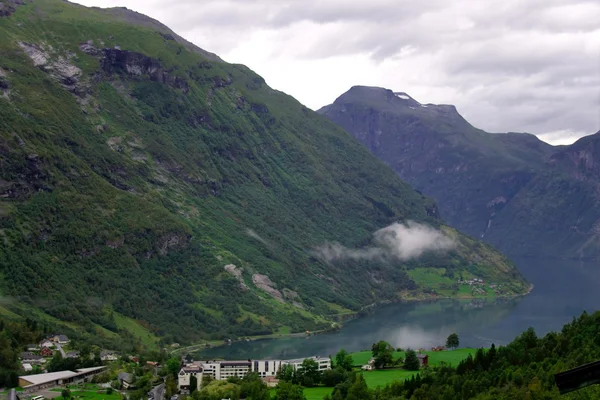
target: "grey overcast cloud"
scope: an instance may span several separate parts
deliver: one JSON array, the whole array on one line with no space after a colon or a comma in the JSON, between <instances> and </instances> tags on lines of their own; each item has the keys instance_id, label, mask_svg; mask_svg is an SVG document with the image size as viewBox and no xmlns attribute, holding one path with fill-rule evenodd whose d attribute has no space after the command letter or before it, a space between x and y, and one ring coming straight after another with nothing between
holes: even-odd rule
<instances>
[{"instance_id":1,"label":"grey overcast cloud","mask_svg":"<svg viewBox=\"0 0 600 400\"><path fill-rule=\"evenodd\" d=\"M317 109L331 102L354 85L380 86L407 93L422 103L454 104L465 118L474 125L491 132L530 132L553 144L566 144L600 129L600 0L423 0L216 0L77 0L82 5L106 7L123 6L155 18L200 47L215 53L228 62L245 64L265 78L271 87L288 93L312 109Z\"/></svg>"}]
</instances>

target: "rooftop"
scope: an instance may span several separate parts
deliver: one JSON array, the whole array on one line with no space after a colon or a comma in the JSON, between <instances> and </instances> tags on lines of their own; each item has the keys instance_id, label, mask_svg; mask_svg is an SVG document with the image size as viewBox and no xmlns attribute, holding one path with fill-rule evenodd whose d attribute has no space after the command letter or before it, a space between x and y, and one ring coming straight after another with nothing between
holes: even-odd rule
<instances>
[{"instance_id":1,"label":"rooftop","mask_svg":"<svg viewBox=\"0 0 600 400\"><path fill-rule=\"evenodd\" d=\"M79 373L83 373L92 372L98 370L104 369L108 367L104 366L99 366L97 367L93 367L77 369L78 374Z\"/></svg>"},{"instance_id":2,"label":"rooftop","mask_svg":"<svg viewBox=\"0 0 600 400\"><path fill-rule=\"evenodd\" d=\"M20 376L20 378L28 382L32 385L37 385L42 384L61 379L65 379L73 377L79 374L72 371L60 371L56 372L40 374Z\"/></svg>"},{"instance_id":3,"label":"rooftop","mask_svg":"<svg viewBox=\"0 0 600 400\"><path fill-rule=\"evenodd\" d=\"M77 376L86 373L106 368L104 365L99 367L95 367L78 369L77 372L69 371L63 371L31 375L20 376L19 378L31 383L31 385L37 385L46 383L54 381L61 379L65 379Z\"/></svg>"}]
</instances>

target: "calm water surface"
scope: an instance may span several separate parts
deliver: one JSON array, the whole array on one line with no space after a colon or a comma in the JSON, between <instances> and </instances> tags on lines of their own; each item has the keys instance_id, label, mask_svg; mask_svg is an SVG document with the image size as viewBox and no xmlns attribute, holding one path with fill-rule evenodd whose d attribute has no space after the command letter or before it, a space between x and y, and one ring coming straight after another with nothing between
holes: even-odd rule
<instances>
[{"instance_id":1,"label":"calm water surface","mask_svg":"<svg viewBox=\"0 0 600 400\"><path fill-rule=\"evenodd\" d=\"M518 299L488 302L443 300L434 302L399 304L380 307L368 316L347 322L339 332L303 338L292 338L235 343L231 345L205 350L201 354L207 358L247 359L252 358L292 358L316 355L325 356L333 354L343 347L350 351L369 349L372 343L382 339L388 341L396 347L426 348L444 344L448 334L454 332L459 334L462 346L475 347L506 344L529 327L534 327L539 336L553 330L560 330L562 326L584 311L592 312L600 309L600 263L556 260L519 259L514 261L524 275L535 287L530 295Z\"/></svg>"}]
</instances>

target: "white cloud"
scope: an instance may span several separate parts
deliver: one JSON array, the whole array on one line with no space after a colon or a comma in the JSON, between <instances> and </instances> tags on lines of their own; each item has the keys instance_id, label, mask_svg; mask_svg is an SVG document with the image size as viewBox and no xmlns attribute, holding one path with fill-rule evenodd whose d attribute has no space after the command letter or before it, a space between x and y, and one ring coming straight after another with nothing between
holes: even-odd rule
<instances>
[{"instance_id":1,"label":"white cloud","mask_svg":"<svg viewBox=\"0 0 600 400\"><path fill-rule=\"evenodd\" d=\"M326 243L315 250L316 256L327 262L348 259L360 259L377 260L394 259L404 261L418 258L427 252L437 251L442 252L447 251L455 247L455 242L440 231L425 225L408 220L405 224L395 223L374 233L373 246L357 249L350 249L338 243Z\"/></svg>"},{"instance_id":2,"label":"white cloud","mask_svg":"<svg viewBox=\"0 0 600 400\"><path fill-rule=\"evenodd\" d=\"M492 132L525 131L549 138L548 132L566 132L565 136L552 136L558 141L572 140L574 136L595 133L600 127L600 2L584 0L470 0L417 2L406 0L319 1L314 0L212 0L167 2L163 0L79 0L84 5L109 6L123 5L160 20L189 40L228 61L245 64L264 77L272 87L286 92L314 110L330 102L354 85L376 85L407 93L420 102L454 104L473 125Z\"/></svg>"}]
</instances>

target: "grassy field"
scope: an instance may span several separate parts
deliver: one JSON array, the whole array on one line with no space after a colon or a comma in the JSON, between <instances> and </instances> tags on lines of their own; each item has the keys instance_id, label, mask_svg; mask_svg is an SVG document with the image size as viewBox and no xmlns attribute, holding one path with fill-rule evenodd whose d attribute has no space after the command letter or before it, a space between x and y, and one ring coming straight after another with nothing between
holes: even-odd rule
<instances>
[{"instance_id":1,"label":"grassy field","mask_svg":"<svg viewBox=\"0 0 600 400\"><path fill-rule=\"evenodd\" d=\"M106 394L106 390L100 390L97 386L93 385L87 385L82 388L71 388L71 394L73 398L80 400L120 400L121 397L118 392L115 391L110 394ZM59 396L54 399L57 400L66 400L61 396ZM54 391L60 391L63 389L51 389Z\"/></svg>"},{"instance_id":2,"label":"grassy field","mask_svg":"<svg viewBox=\"0 0 600 400\"><path fill-rule=\"evenodd\" d=\"M304 391L304 396L305 394L307 400L322 400L324 396L331 393L333 389L334 388L326 387L316 387L312 388L305 388Z\"/></svg>"},{"instance_id":3,"label":"grassy field","mask_svg":"<svg viewBox=\"0 0 600 400\"><path fill-rule=\"evenodd\" d=\"M474 355L476 349L470 348L462 348L460 349L443 351L439 352L429 351L424 351L429 357L429 365L434 366L439 365L441 361L455 366L470 354ZM350 354L352 355L355 366L361 366L367 364L372 355L371 351L363 351ZM405 352L394 352L393 355L394 359L405 356ZM373 371L377 373L381 371Z\"/></svg>"},{"instance_id":4,"label":"grassy field","mask_svg":"<svg viewBox=\"0 0 600 400\"><path fill-rule=\"evenodd\" d=\"M116 312L113 313L115 322L120 329L124 329L130 332L134 336L138 338L143 344L149 348L153 349L157 348L158 338L152 333L133 319L125 316Z\"/></svg>"},{"instance_id":5,"label":"grassy field","mask_svg":"<svg viewBox=\"0 0 600 400\"><path fill-rule=\"evenodd\" d=\"M366 371L362 373L369 388L375 388L379 386L384 386L395 381L402 381L415 375L419 371L408 371L401 369L390 369L384 370ZM474 355L476 349L470 348L461 349L437 352L429 351L424 352L429 355L429 365L434 366L438 365L442 362L455 366L470 354ZM316 387L314 388L305 388L304 393L307 400L322 400L324 396L331 393L334 388L326 387ZM352 353L355 366L361 366L367 363L372 356L371 351L365 351ZM394 352L394 358L404 357L405 352ZM275 389L271 389L271 396L274 397Z\"/></svg>"}]
</instances>

